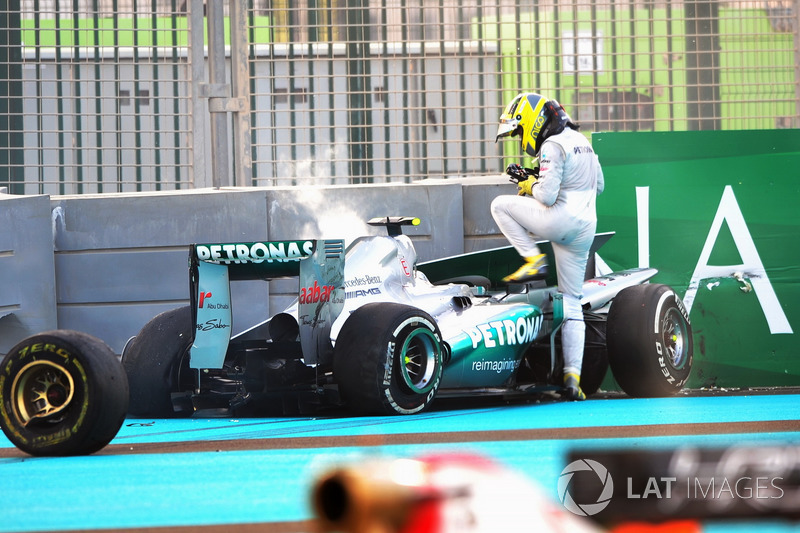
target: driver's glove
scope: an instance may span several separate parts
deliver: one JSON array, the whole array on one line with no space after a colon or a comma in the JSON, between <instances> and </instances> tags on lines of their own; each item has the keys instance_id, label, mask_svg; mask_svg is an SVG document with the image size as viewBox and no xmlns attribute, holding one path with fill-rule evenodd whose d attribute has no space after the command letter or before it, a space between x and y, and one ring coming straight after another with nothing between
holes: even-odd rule
<instances>
[{"instance_id":1,"label":"driver's glove","mask_svg":"<svg viewBox=\"0 0 800 533\"><path fill-rule=\"evenodd\" d=\"M528 179L528 172L525 171L528 170L516 163L513 163L508 165L505 172L510 177L510 181L517 183L524 181Z\"/></svg>"},{"instance_id":2,"label":"driver's glove","mask_svg":"<svg viewBox=\"0 0 800 533\"><path fill-rule=\"evenodd\" d=\"M532 176L524 181L517 182L518 192L518 196L533 196L532 191L533 186L536 185L538 180Z\"/></svg>"},{"instance_id":3,"label":"driver's glove","mask_svg":"<svg viewBox=\"0 0 800 533\"><path fill-rule=\"evenodd\" d=\"M532 188L537 181L539 174L539 168L527 168L515 163L511 163L506 169L506 174L510 177L510 181L514 183L518 186L518 195L522 196L527 195L532 196Z\"/></svg>"}]
</instances>

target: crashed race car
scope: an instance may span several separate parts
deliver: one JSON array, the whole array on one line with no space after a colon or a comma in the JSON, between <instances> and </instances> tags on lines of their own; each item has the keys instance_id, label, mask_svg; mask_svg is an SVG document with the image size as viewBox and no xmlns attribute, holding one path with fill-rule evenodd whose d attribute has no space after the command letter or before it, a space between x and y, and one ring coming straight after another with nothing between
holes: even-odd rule
<instances>
[{"instance_id":1,"label":"crashed race car","mask_svg":"<svg viewBox=\"0 0 800 533\"><path fill-rule=\"evenodd\" d=\"M96 452L112 440L127 416L141 417L305 413L325 407L345 408L350 413L387 415L419 413L436 399L487 396L514 397L563 392L559 332L564 316L554 270L548 279L520 285L505 285L499 281L520 260L512 247L505 247L419 263L412 240L401 229L420 222L411 216L371 219L370 225L385 227L388 235L363 236L345 248L343 240L323 239L245 243L196 244L189 247L190 304L155 316L126 344L120 360L102 340L73 330L55 330L30 336L13 347L0 364L0 428L17 447L33 455L72 455ZM692 366L692 333L688 315L678 295L666 285L648 283L658 271L640 267L597 277L591 259L583 289L586 341L580 385L588 396L598 390L610 366L615 382L631 397L675 395L686 383ZM268 279L298 278L298 298L291 306L244 331L233 334L230 282ZM590 257L613 235L597 234Z\"/></svg>"},{"instance_id":2,"label":"crashed race car","mask_svg":"<svg viewBox=\"0 0 800 533\"><path fill-rule=\"evenodd\" d=\"M549 280L514 286L498 282L519 259L511 247L472 253L418 264L412 240L402 232L403 226L419 224L415 217L387 217L370 220L369 225L386 227L388 235L366 236L355 240L346 250L342 240L309 240L245 243L197 244L189 247L190 305L157 315L127 345L121 357L130 385L130 415L152 417L190 415L197 413L254 414L268 412L302 413L321 406L344 406L350 413L410 415L425 410L436 398L487 396L511 397L546 392L557 395L562 389L562 365L558 334L564 314L553 271ZM658 270L640 267L594 278L593 260L584 287L583 305L587 327L582 386L587 395L598 391L609 366L618 385L631 397L669 396L683 388L692 365L692 334L688 315L678 295L665 285L647 283ZM294 304L248 330L233 334L230 281L276 278L298 277L298 298ZM593 253L613 234L598 234Z\"/></svg>"}]
</instances>

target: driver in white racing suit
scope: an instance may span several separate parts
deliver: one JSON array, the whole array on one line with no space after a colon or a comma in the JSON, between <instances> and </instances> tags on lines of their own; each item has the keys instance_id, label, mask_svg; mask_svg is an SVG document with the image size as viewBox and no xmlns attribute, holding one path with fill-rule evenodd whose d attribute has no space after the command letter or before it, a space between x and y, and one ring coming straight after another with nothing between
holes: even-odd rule
<instances>
[{"instance_id":1,"label":"driver in white racing suit","mask_svg":"<svg viewBox=\"0 0 800 533\"><path fill-rule=\"evenodd\" d=\"M510 283L522 283L547 277L547 257L536 245L537 240L546 239L552 243L556 263L559 292L563 294L564 318L562 341L564 364L564 385L568 399L581 400L586 398L580 387L580 374L584 349L585 327L581 305L582 289L589 252L596 230L596 196L604 190L604 177L599 161L589 142L559 103L536 93L521 93L514 98L501 115L497 138L519 135L523 152L533 158L539 158L538 178L534 173L525 179L526 170L519 165L511 164L506 172L518 181L518 195L506 195L495 198L491 205L492 215L499 228L526 262L516 271L503 279Z\"/></svg>"}]
</instances>

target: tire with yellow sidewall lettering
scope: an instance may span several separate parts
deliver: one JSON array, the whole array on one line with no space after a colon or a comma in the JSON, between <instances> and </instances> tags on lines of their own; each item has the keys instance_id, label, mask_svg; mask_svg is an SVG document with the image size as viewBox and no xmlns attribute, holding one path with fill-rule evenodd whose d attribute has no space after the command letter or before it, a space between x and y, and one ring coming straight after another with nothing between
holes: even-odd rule
<instances>
[{"instance_id":1,"label":"tire with yellow sidewall lettering","mask_svg":"<svg viewBox=\"0 0 800 533\"><path fill-rule=\"evenodd\" d=\"M55 330L34 335L23 340L11 349L0 365L0 427L11 442L24 452L36 456L64 456L90 454L103 448L115 437L125 418L129 399L128 381L124 370L117 356L103 341L85 333L71 330Z\"/></svg>"}]
</instances>

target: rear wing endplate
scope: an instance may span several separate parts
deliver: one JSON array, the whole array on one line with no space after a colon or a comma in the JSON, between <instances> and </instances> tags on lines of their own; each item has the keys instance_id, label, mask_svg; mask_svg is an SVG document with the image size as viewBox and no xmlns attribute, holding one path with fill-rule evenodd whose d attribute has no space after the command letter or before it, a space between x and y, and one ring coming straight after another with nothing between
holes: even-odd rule
<instances>
[{"instance_id":1,"label":"rear wing endplate","mask_svg":"<svg viewBox=\"0 0 800 533\"><path fill-rule=\"evenodd\" d=\"M194 324L194 337L191 348L190 368L222 368L231 337L232 309L230 281L241 280L265 280L295 276L299 278L298 303L298 319L301 345L306 362L315 364L321 351L329 350L330 327L344 307L344 265L345 249L343 240L300 240L215 244L194 244L190 246L189 260L190 282L190 299Z\"/></svg>"}]
</instances>

